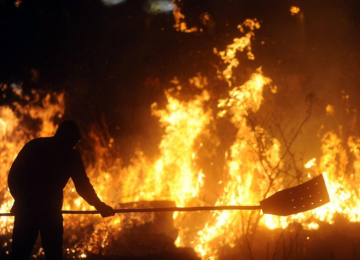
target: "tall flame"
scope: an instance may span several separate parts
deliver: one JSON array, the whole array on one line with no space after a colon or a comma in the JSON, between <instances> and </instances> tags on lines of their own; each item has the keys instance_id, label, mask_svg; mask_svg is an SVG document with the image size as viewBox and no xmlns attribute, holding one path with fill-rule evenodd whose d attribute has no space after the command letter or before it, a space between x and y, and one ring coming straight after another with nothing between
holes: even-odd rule
<instances>
[{"instance_id":1,"label":"tall flame","mask_svg":"<svg viewBox=\"0 0 360 260\"><path fill-rule=\"evenodd\" d=\"M125 188L122 192L126 197L130 194L138 194L131 197L131 201L142 200L149 200L162 199L175 201L177 205L184 206L197 196L202 185L204 174L196 165L196 152L194 152L194 142L199 134L210 121L211 115L209 111L205 112L203 108L205 102L210 98L208 92L205 90L194 99L187 102L178 100L171 95L169 91L166 94L168 102L165 110L160 110L155 102L152 106L152 114L159 118L160 123L164 128L164 134L159 146L160 154L159 158L154 162L148 162L143 156L141 152L133 165L126 169L126 174L122 174L124 177Z\"/></svg>"}]
</instances>

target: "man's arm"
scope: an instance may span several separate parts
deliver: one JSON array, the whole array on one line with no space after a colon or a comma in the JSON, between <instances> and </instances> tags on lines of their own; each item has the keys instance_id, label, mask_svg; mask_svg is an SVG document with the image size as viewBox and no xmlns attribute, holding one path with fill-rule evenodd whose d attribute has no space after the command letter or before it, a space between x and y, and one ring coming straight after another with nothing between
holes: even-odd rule
<instances>
[{"instance_id":1,"label":"man's arm","mask_svg":"<svg viewBox=\"0 0 360 260\"><path fill-rule=\"evenodd\" d=\"M93 206L101 213L102 217L112 216L115 214L114 210L99 199L92 185L91 184L89 179L86 174L85 168L82 161L81 157L78 151L73 150L73 158L74 160L72 165L73 169L71 169L72 173L71 177L75 185L76 190L80 196L86 200L89 204Z\"/></svg>"}]
</instances>

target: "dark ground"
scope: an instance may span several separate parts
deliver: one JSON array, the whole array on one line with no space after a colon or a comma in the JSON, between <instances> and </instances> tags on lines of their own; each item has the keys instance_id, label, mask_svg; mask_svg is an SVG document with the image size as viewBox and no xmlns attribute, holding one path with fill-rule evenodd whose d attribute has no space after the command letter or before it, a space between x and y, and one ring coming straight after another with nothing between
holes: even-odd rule
<instances>
[{"instance_id":1,"label":"dark ground","mask_svg":"<svg viewBox=\"0 0 360 260\"><path fill-rule=\"evenodd\" d=\"M242 259L265 259L282 260L286 259L291 260L327 260L331 259L336 260L347 260L360 259L360 223L350 223L339 215L336 216L334 224L319 223L320 229L311 231L302 229L301 225L295 223L290 225L284 230L279 229L271 230L261 228L252 236L238 238L234 248L226 246L219 249L219 260ZM166 260L179 259L200 260L194 253L193 249L187 248L174 248L172 249L162 250L142 256L104 256L87 252L87 259L92 260L144 260L163 259ZM0 248L0 257L5 260L10 259L6 252L9 248L10 244ZM74 259L72 254L68 258L65 254L63 259ZM0 240L3 245L5 237L1 235ZM35 259L43 259L45 258L39 257ZM120 244L118 247L124 246Z\"/></svg>"}]
</instances>

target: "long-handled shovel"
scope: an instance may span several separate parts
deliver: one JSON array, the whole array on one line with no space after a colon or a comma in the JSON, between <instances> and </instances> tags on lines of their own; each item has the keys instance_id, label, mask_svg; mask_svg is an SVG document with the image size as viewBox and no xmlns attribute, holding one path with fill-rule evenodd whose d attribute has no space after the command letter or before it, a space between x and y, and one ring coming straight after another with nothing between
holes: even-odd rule
<instances>
[{"instance_id":1,"label":"long-handled shovel","mask_svg":"<svg viewBox=\"0 0 360 260\"><path fill-rule=\"evenodd\" d=\"M198 211L221 210L255 210L262 209L264 214L269 214L283 216L299 213L319 207L331 201L330 200L323 176L319 175L311 180L295 187L280 191L265 199L260 201L260 205L248 206L215 206L193 207L175 207L153 208L137 208L115 209L115 213L125 213L148 212L162 212L185 211ZM101 214L97 211L62 211L63 214ZM0 213L0 216L14 216L10 213Z\"/></svg>"}]
</instances>

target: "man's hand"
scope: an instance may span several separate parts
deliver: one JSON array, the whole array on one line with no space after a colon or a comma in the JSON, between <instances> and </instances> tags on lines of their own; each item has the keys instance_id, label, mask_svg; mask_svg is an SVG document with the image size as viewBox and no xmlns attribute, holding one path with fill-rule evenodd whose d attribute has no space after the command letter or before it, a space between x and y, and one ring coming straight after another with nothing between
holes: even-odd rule
<instances>
[{"instance_id":1,"label":"man's hand","mask_svg":"<svg viewBox=\"0 0 360 260\"><path fill-rule=\"evenodd\" d=\"M97 210L102 214L100 215L104 218L105 217L114 216L115 214L115 212L113 208L109 206L104 203L102 203L98 208L97 206Z\"/></svg>"}]
</instances>

